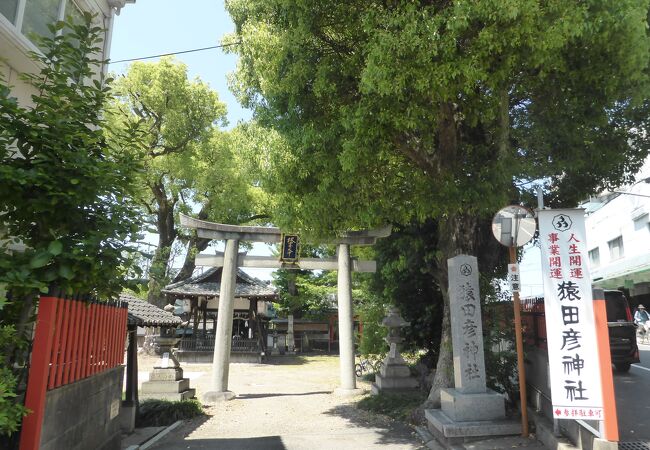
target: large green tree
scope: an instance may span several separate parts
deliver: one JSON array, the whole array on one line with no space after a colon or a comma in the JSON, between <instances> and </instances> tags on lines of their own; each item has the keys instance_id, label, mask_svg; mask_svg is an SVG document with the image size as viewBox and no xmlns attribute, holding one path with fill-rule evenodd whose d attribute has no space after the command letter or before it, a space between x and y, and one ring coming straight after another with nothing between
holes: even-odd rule
<instances>
[{"instance_id":1,"label":"large green tree","mask_svg":"<svg viewBox=\"0 0 650 450\"><path fill-rule=\"evenodd\" d=\"M117 79L112 85L115 95L109 118L118 130L137 128L141 138L141 144L130 149L145 165L136 181L139 203L148 212L149 230L158 235L158 242L150 265L148 300L161 306L165 303L159 292L170 279L170 265L173 247L176 242L185 247L186 259L177 278L190 276L194 268L194 255L207 247L209 240L199 239L195 233L181 231L178 227L178 213L194 214L200 218L236 223L248 214L248 184L241 176L231 150L236 141L234 134L222 129L226 124L226 108L216 92L199 79L189 80L186 65L165 57L156 63L133 63L126 75Z\"/></svg>"},{"instance_id":2,"label":"large green tree","mask_svg":"<svg viewBox=\"0 0 650 450\"><path fill-rule=\"evenodd\" d=\"M649 41L647 33L647 0L586 0L581 2L525 0L336 1L272 0L231 0L226 3L237 29L226 41L240 43L230 48L241 56L233 85L243 104L254 109L259 124L276 129L284 143L270 150L266 186L278 195L276 221L307 231L327 233L347 228L370 227L391 221L402 223L434 217L438 224L436 279L438 286L447 286L446 259L460 253L475 254L481 241L478 221L519 196L516 183L542 178L552 203L572 205L583 196L630 179L648 153L647 77ZM444 308L441 350L429 403L437 404L440 387L450 384L452 377L447 289L442 289Z\"/></svg>"}]
</instances>

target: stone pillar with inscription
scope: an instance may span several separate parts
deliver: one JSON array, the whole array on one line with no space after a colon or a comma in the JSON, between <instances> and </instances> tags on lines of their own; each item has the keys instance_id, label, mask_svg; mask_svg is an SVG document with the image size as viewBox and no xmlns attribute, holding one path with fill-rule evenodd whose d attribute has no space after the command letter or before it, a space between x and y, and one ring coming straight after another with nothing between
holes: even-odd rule
<instances>
[{"instance_id":1,"label":"stone pillar with inscription","mask_svg":"<svg viewBox=\"0 0 650 450\"><path fill-rule=\"evenodd\" d=\"M473 256L460 255L448 260L450 312L453 354L455 388L441 388L441 409L427 410L426 413L429 429L440 439L452 444L466 439L480 436L517 434L522 431L519 422L505 419L505 402L503 396L487 388L485 367L477 259Z\"/></svg>"}]
</instances>

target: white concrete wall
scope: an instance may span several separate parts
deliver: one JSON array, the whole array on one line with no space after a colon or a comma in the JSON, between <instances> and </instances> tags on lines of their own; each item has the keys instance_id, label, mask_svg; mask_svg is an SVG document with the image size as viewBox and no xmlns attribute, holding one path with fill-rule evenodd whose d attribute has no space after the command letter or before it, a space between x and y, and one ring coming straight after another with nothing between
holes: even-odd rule
<instances>
[{"instance_id":1,"label":"white concrete wall","mask_svg":"<svg viewBox=\"0 0 650 450\"><path fill-rule=\"evenodd\" d=\"M630 186L623 187L618 191L634 194L648 195L645 197L622 194L612 199L599 209L589 215L586 220L588 247L590 251L595 248L599 248L600 261L598 266L591 265L592 278L596 279L613 271L620 272L638 269L649 262L650 244L650 228L649 224L650 202L650 184L640 181L650 176L650 160L648 160L637 177L638 182ZM618 237L622 235L624 256L615 259L611 257L608 242Z\"/></svg>"},{"instance_id":2,"label":"white concrete wall","mask_svg":"<svg viewBox=\"0 0 650 450\"><path fill-rule=\"evenodd\" d=\"M27 105L31 103L30 98L33 93L32 88L20 80L19 73L38 73L40 67L30 59L29 52L39 50L21 31L21 16L20 11L25 9L20 7L27 0L19 0L19 9L18 19L15 24L0 13L0 61L0 73L5 83L12 88L12 93L22 105ZM97 24L107 30L107 38L100 59L108 59L110 50L110 39L112 27L112 21L115 9L109 6L109 0L64 0L75 4L80 10L89 12L95 15Z\"/></svg>"}]
</instances>

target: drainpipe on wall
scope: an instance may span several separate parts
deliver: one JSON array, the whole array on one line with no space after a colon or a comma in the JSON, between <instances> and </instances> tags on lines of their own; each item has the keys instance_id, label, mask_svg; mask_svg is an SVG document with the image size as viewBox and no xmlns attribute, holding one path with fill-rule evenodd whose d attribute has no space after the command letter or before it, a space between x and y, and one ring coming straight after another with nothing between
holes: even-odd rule
<instances>
[{"instance_id":1,"label":"drainpipe on wall","mask_svg":"<svg viewBox=\"0 0 650 450\"><path fill-rule=\"evenodd\" d=\"M102 59L107 61L110 57L110 53L112 34L112 30L116 11L112 6L109 10L109 16L104 18L106 32L103 44L103 55ZM106 78L108 70L108 63L103 61L102 66L101 75L101 79L102 85Z\"/></svg>"}]
</instances>

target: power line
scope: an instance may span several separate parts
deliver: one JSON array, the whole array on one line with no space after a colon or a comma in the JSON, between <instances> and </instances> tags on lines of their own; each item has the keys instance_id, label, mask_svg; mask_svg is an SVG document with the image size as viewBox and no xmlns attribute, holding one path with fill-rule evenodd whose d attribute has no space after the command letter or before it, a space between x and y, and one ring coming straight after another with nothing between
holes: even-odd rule
<instances>
[{"instance_id":1,"label":"power line","mask_svg":"<svg viewBox=\"0 0 650 450\"><path fill-rule=\"evenodd\" d=\"M174 52L142 57L110 61L109 64L114 64L124 62L128 62L149 59L157 58L159 57L175 55L189 53L202 51L232 46L240 44L242 42L236 42L234 43L224 44L194 49Z\"/></svg>"}]
</instances>

